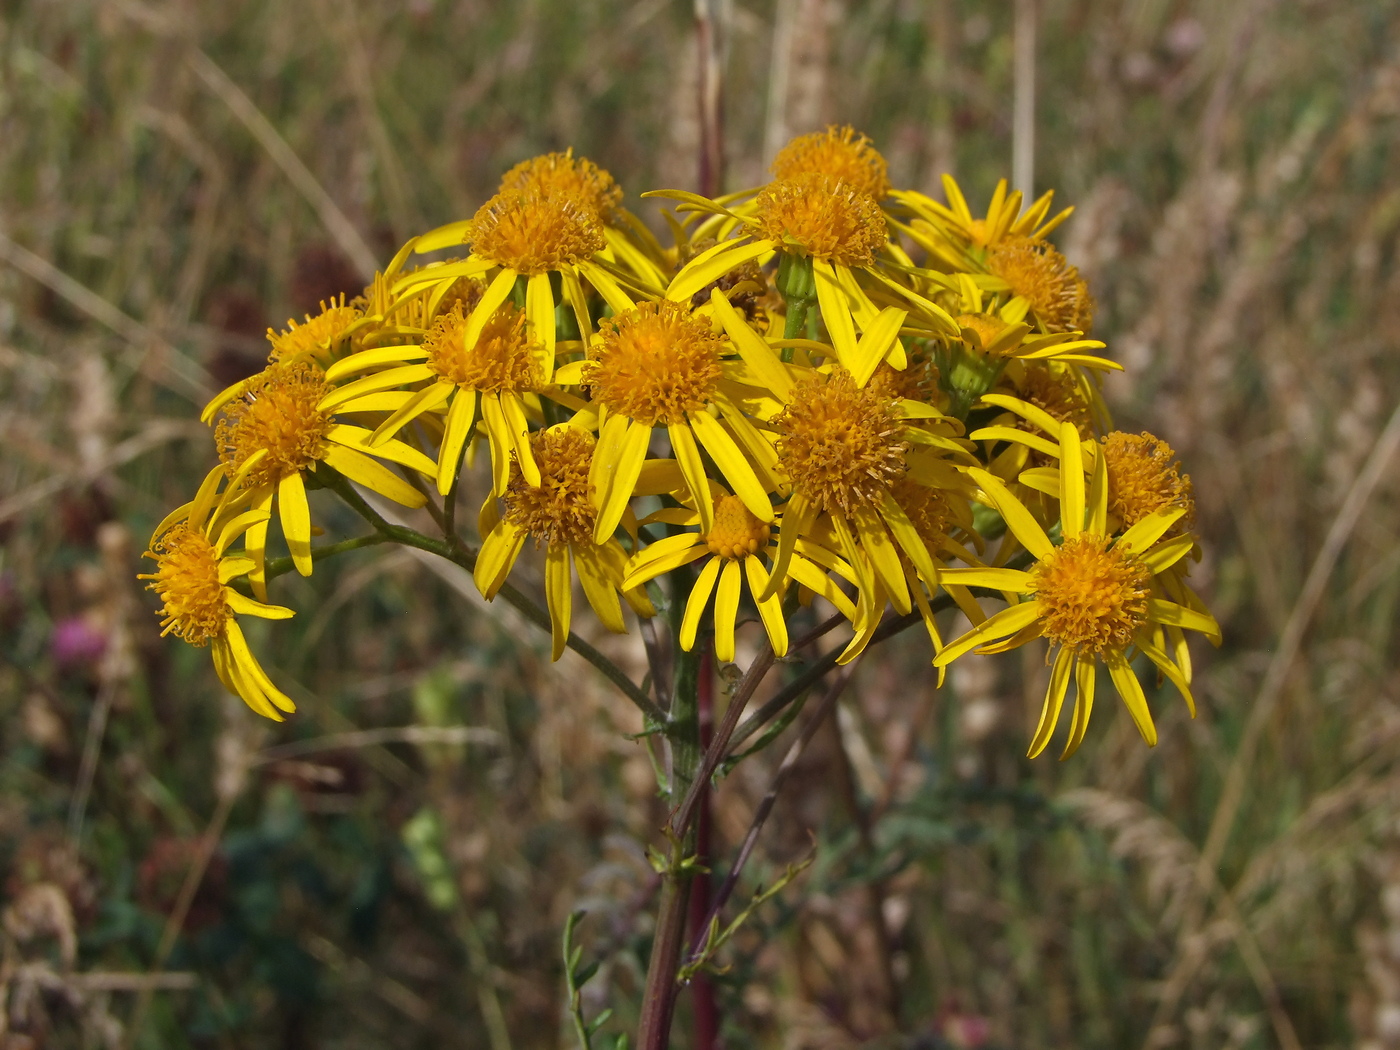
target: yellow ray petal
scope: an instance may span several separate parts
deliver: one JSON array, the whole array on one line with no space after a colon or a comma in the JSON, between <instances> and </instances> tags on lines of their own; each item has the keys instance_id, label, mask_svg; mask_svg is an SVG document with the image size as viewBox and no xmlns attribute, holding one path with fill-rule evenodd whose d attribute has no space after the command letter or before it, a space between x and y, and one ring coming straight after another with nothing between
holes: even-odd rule
<instances>
[{"instance_id":1,"label":"yellow ray petal","mask_svg":"<svg viewBox=\"0 0 1400 1050\"><path fill-rule=\"evenodd\" d=\"M881 584L897 611L902 615L911 611L912 606L904 573L895 544L888 533L880 516L873 508L863 505L855 509L853 517L860 544Z\"/></svg>"},{"instance_id":2,"label":"yellow ray petal","mask_svg":"<svg viewBox=\"0 0 1400 1050\"><path fill-rule=\"evenodd\" d=\"M497 395L514 453L522 475L528 485L536 487L541 484L541 477L529 439L529 425L521 395L516 392L502 392ZM486 398L492 395L482 395Z\"/></svg>"},{"instance_id":3,"label":"yellow ray petal","mask_svg":"<svg viewBox=\"0 0 1400 1050\"><path fill-rule=\"evenodd\" d=\"M1139 640L1136 644L1137 648L1174 684L1185 700L1192 718L1196 718L1196 706L1189 684L1188 676L1171 659L1165 651L1150 643Z\"/></svg>"},{"instance_id":4,"label":"yellow ray petal","mask_svg":"<svg viewBox=\"0 0 1400 1050\"><path fill-rule=\"evenodd\" d=\"M491 282L476 305L472 310L462 336L464 350L471 352L475 347L486 324L512 293L518 276L516 271L504 267Z\"/></svg>"},{"instance_id":5,"label":"yellow ray petal","mask_svg":"<svg viewBox=\"0 0 1400 1050\"><path fill-rule=\"evenodd\" d=\"M677 274L666 291L666 297L674 302L686 302L707 285L717 280L729 271L772 250L775 244L768 240L749 243L722 242L707 250L685 265Z\"/></svg>"},{"instance_id":6,"label":"yellow ray petal","mask_svg":"<svg viewBox=\"0 0 1400 1050\"><path fill-rule=\"evenodd\" d=\"M1131 527L1116 542L1137 553L1145 555L1150 547L1185 513L1184 509L1177 507L1158 510L1140 520Z\"/></svg>"},{"instance_id":7,"label":"yellow ray petal","mask_svg":"<svg viewBox=\"0 0 1400 1050\"><path fill-rule=\"evenodd\" d=\"M1070 734L1060 760L1064 761L1074 754L1082 743L1088 726L1096 690L1096 663L1091 659L1079 659L1075 668L1076 690L1076 698Z\"/></svg>"},{"instance_id":8,"label":"yellow ray petal","mask_svg":"<svg viewBox=\"0 0 1400 1050\"><path fill-rule=\"evenodd\" d=\"M1033 589L1033 584L1029 573L1022 570L1001 568L945 568L938 571L939 582L945 585L954 583L963 586L980 586L999 591L1021 594L1030 593Z\"/></svg>"},{"instance_id":9,"label":"yellow ray petal","mask_svg":"<svg viewBox=\"0 0 1400 1050\"><path fill-rule=\"evenodd\" d=\"M1218 624L1212 616L1187 608L1177 603L1149 597L1147 604L1147 613L1150 621L1198 631L1210 636L1219 632Z\"/></svg>"},{"instance_id":10,"label":"yellow ray petal","mask_svg":"<svg viewBox=\"0 0 1400 1050\"><path fill-rule=\"evenodd\" d=\"M1003 441L1017 443L1058 458L1060 451L1060 445L1032 433L1007 426L995 425L978 429L969 435L970 439L976 441ZM1057 491L1051 494L1059 496Z\"/></svg>"},{"instance_id":11,"label":"yellow ray petal","mask_svg":"<svg viewBox=\"0 0 1400 1050\"><path fill-rule=\"evenodd\" d=\"M492 600L509 574L522 548L527 535L525 531L508 521L500 521L496 527L486 534L478 555L473 577L480 593L488 600Z\"/></svg>"},{"instance_id":12,"label":"yellow ray petal","mask_svg":"<svg viewBox=\"0 0 1400 1050\"><path fill-rule=\"evenodd\" d=\"M1144 741L1151 747L1157 744L1157 733L1140 682L1123 653L1115 650L1109 650L1104 657L1113 681Z\"/></svg>"},{"instance_id":13,"label":"yellow ray petal","mask_svg":"<svg viewBox=\"0 0 1400 1050\"><path fill-rule=\"evenodd\" d=\"M813 272L821 315L841 366L852 372L856 361L857 342L853 318L847 297L830 262L825 260L813 259Z\"/></svg>"},{"instance_id":14,"label":"yellow ray petal","mask_svg":"<svg viewBox=\"0 0 1400 1050\"><path fill-rule=\"evenodd\" d=\"M905 512L890 492L886 491L882 497L879 512L890 532L917 572L931 587L937 586L938 573L927 545Z\"/></svg>"},{"instance_id":15,"label":"yellow ray petal","mask_svg":"<svg viewBox=\"0 0 1400 1050\"><path fill-rule=\"evenodd\" d=\"M506 421L499 397L495 392L481 394L480 400L482 422L488 435L492 467L492 493L498 497L504 495L510 479L511 452L514 448L514 438Z\"/></svg>"},{"instance_id":16,"label":"yellow ray petal","mask_svg":"<svg viewBox=\"0 0 1400 1050\"><path fill-rule=\"evenodd\" d=\"M542 348L539 360L546 383L551 380L553 372L557 334L554 299L548 272L530 275L527 286L526 305L527 320Z\"/></svg>"},{"instance_id":17,"label":"yellow ray petal","mask_svg":"<svg viewBox=\"0 0 1400 1050\"><path fill-rule=\"evenodd\" d=\"M329 444L323 461L348 478L402 505L412 508L422 507L427 501L426 496L380 463L363 454L340 445Z\"/></svg>"},{"instance_id":18,"label":"yellow ray petal","mask_svg":"<svg viewBox=\"0 0 1400 1050\"><path fill-rule=\"evenodd\" d=\"M780 596L775 596L762 602L759 597L766 589L768 582L768 574L757 556L751 556L743 560L749 591L758 609L775 656L780 657L787 655L789 640Z\"/></svg>"},{"instance_id":19,"label":"yellow ray petal","mask_svg":"<svg viewBox=\"0 0 1400 1050\"><path fill-rule=\"evenodd\" d=\"M812 527L817 515L817 510L801 492L794 492L785 509L779 533L779 542L768 586L760 599L766 600L775 594L788 570L788 563L796 547L798 539Z\"/></svg>"},{"instance_id":20,"label":"yellow ray petal","mask_svg":"<svg viewBox=\"0 0 1400 1050\"><path fill-rule=\"evenodd\" d=\"M1017 539L1036 559L1042 559L1049 555L1054 548L1044 530L1020 501L1009 491L1001 480L980 468L970 468L968 473L996 507Z\"/></svg>"},{"instance_id":21,"label":"yellow ray petal","mask_svg":"<svg viewBox=\"0 0 1400 1050\"><path fill-rule=\"evenodd\" d=\"M635 302L606 270L596 264L589 262L580 262L579 267L580 272L593 286L608 305L612 308L615 315L635 309Z\"/></svg>"},{"instance_id":22,"label":"yellow ray petal","mask_svg":"<svg viewBox=\"0 0 1400 1050\"><path fill-rule=\"evenodd\" d=\"M363 428L344 424L336 424L327 429L326 440L348 447L362 453L401 464L431 477L436 471L436 464L423 453L401 441L390 439L384 440L376 447L370 446L371 432Z\"/></svg>"},{"instance_id":23,"label":"yellow ray petal","mask_svg":"<svg viewBox=\"0 0 1400 1050\"><path fill-rule=\"evenodd\" d=\"M907 311L890 306L884 308L864 331L856 345L852 360L852 372L858 387L864 387L877 367L891 352L898 342L899 331L907 315Z\"/></svg>"},{"instance_id":24,"label":"yellow ray petal","mask_svg":"<svg viewBox=\"0 0 1400 1050\"><path fill-rule=\"evenodd\" d=\"M948 645L936 658L934 662L937 667L947 665L960 656L988 642L1015 634L1036 620L1041 612L1038 602L1030 601L1011 606L993 615Z\"/></svg>"},{"instance_id":25,"label":"yellow ray petal","mask_svg":"<svg viewBox=\"0 0 1400 1050\"><path fill-rule=\"evenodd\" d=\"M369 437L367 444L371 450L393 438L400 430L422 414L438 407L448 400L455 388L452 383L440 380L417 392L378 426Z\"/></svg>"},{"instance_id":26,"label":"yellow ray petal","mask_svg":"<svg viewBox=\"0 0 1400 1050\"><path fill-rule=\"evenodd\" d=\"M770 501L753 468L734 440L717 420L701 409L687 414L696 436L709 454L734 493L760 521L769 522L774 521L774 512Z\"/></svg>"},{"instance_id":27,"label":"yellow ray petal","mask_svg":"<svg viewBox=\"0 0 1400 1050\"><path fill-rule=\"evenodd\" d=\"M425 359L428 352L420 345L395 345L360 351L332 363L325 369L325 380L333 386L345 377L360 372L391 365L400 366Z\"/></svg>"},{"instance_id":28,"label":"yellow ray petal","mask_svg":"<svg viewBox=\"0 0 1400 1050\"><path fill-rule=\"evenodd\" d=\"M330 412L351 401L365 395L386 391L399 386L437 378L436 374L425 364L410 364L369 375L332 389L318 404L317 409L322 412Z\"/></svg>"},{"instance_id":29,"label":"yellow ray petal","mask_svg":"<svg viewBox=\"0 0 1400 1050\"><path fill-rule=\"evenodd\" d=\"M236 679L240 671L247 676L262 695L283 711L290 712L295 711L295 704L273 684L247 645L246 639L236 620L230 620L226 628L226 636L228 641L231 667Z\"/></svg>"},{"instance_id":30,"label":"yellow ray petal","mask_svg":"<svg viewBox=\"0 0 1400 1050\"><path fill-rule=\"evenodd\" d=\"M1059 435L1060 451L1060 505L1062 533L1066 540L1078 537L1083 530L1085 519L1085 482L1081 440L1076 425L1066 421L1061 424Z\"/></svg>"},{"instance_id":31,"label":"yellow ray petal","mask_svg":"<svg viewBox=\"0 0 1400 1050\"><path fill-rule=\"evenodd\" d=\"M311 535L310 513L304 483L298 471L282 479L278 486L278 507L282 529L297 572L304 577L312 574L312 560L310 555Z\"/></svg>"},{"instance_id":32,"label":"yellow ray petal","mask_svg":"<svg viewBox=\"0 0 1400 1050\"><path fill-rule=\"evenodd\" d=\"M443 439L439 452L439 458L436 468L436 483L438 492L444 496L448 494L461 466L462 451L473 430L475 419L478 395L475 390L459 390L453 399L448 412Z\"/></svg>"},{"instance_id":33,"label":"yellow ray petal","mask_svg":"<svg viewBox=\"0 0 1400 1050\"><path fill-rule=\"evenodd\" d=\"M683 650L689 651L693 649L700 621L713 590L721 568L721 559L713 556L702 568L687 600L683 616L679 639Z\"/></svg>"},{"instance_id":34,"label":"yellow ray petal","mask_svg":"<svg viewBox=\"0 0 1400 1050\"><path fill-rule=\"evenodd\" d=\"M581 544L572 547L575 564L586 599L605 628L614 633L623 634L627 633L617 589L595 547Z\"/></svg>"},{"instance_id":35,"label":"yellow ray petal","mask_svg":"<svg viewBox=\"0 0 1400 1050\"><path fill-rule=\"evenodd\" d=\"M721 572L716 591L714 615L715 641L715 656L718 661L732 664L735 654L735 634L741 586L741 570L737 561L727 558Z\"/></svg>"},{"instance_id":36,"label":"yellow ray petal","mask_svg":"<svg viewBox=\"0 0 1400 1050\"><path fill-rule=\"evenodd\" d=\"M1036 758L1048 745L1061 712L1075 660L1074 652L1062 646L1053 665L1049 683L1037 729L1028 751L1028 758Z\"/></svg>"},{"instance_id":37,"label":"yellow ray petal","mask_svg":"<svg viewBox=\"0 0 1400 1050\"><path fill-rule=\"evenodd\" d=\"M221 556L232 542L254 525L268 521L270 517L270 512L266 507L251 509L237 515L228 521L221 530L217 540L214 544L215 554Z\"/></svg>"},{"instance_id":38,"label":"yellow ray petal","mask_svg":"<svg viewBox=\"0 0 1400 1050\"><path fill-rule=\"evenodd\" d=\"M1142 560L1149 568L1154 575L1162 573L1188 554L1194 546L1195 538L1189 535L1182 535L1156 544L1140 556Z\"/></svg>"},{"instance_id":39,"label":"yellow ray petal","mask_svg":"<svg viewBox=\"0 0 1400 1050\"><path fill-rule=\"evenodd\" d=\"M665 537L649 545L628 562L622 586L625 591L640 586L648 581L709 554L708 548L702 543L696 543L697 536L694 532Z\"/></svg>"},{"instance_id":40,"label":"yellow ray petal","mask_svg":"<svg viewBox=\"0 0 1400 1050\"><path fill-rule=\"evenodd\" d=\"M595 523L594 541L602 544L612 537L621 520L631 498L647 452L651 436L651 427L636 421L629 423L617 450L615 464L605 477L606 492Z\"/></svg>"},{"instance_id":41,"label":"yellow ray petal","mask_svg":"<svg viewBox=\"0 0 1400 1050\"><path fill-rule=\"evenodd\" d=\"M549 544L546 554L545 575L546 602L551 618L551 630L552 638L551 659L557 661L565 649L570 631L572 592L572 576L570 550L567 544Z\"/></svg>"},{"instance_id":42,"label":"yellow ray petal","mask_svg":"<svg viewBox=\"0 0 1400 1050\"><path fill-rule=\"evenodd\" d=\"M710 296L714 312L744 363L752 370L766 388L785 401L790 398L793 382L791 373L778 354L748 323L733 307L720 289L716 287Z\"/></svg>"},{"instance_id":43,"label":"yellow ray petal","mask_svg":"<svg viewBox=\"0 0 1400 1050\"><path fill-rule=\"evenodd\" d=\"M229 692L241 698L255 713L276 721L283 721L282 717L263 695L261 691L254 688L240 675L236 673L234 660L227 637L215 638L211 644L211 655L216 672L221 682Z\"/></svg>"},{"instance_id":44,"label":"yellow ray petal","mask_svg":"<svg viewBox=\"0 0 1400 1050\"><path fill-rule=\"evenodd\" d=\"M708 533L714 527L713 512L713 501L710 497L709 480L706 475L704 464L690 427L682 423L669 425L668 429L674 457L684 477L700 517L700 528L702 533Z\"/></svg>"},{"instance_id":45,"label":"yellow ray petal","mask_svg":"<svg viewBox=\"0 0 1400 1050\"><path fill-rule=\"evenodd\" d=\"M286 607L266 604L251 599L230 588L224 591L225 600L231 610L237 614L253 616L266 619L288 619L294 616L294 611Z\"/></svg>"}]
</instances>

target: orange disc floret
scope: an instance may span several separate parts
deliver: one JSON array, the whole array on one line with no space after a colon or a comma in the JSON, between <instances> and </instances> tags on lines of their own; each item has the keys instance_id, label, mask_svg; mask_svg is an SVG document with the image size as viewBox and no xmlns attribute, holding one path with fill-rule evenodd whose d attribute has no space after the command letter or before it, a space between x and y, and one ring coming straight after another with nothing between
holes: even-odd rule
<instances>
[{"instance_id":1,"label":"orange disc floret","mask_svg":"<svg viewBox=\"0 0 1400 1050\"><path fill-rule=\"evenodd\" d=\"M503 193L537 192L542 195L570 200L591 207L604 224L612 224L624 194L610 173L584 158L575 158L570 148L564 152L553 152L522 161L507 172L501 181L499 189Z\"/></svg>"},{"instance_id":2,"label":"orange disc floret","mask_svg":"<svg viewBox=\"0 0 1400 1050\"><path fill-rule=\"evenodd\" d=\"M575 265L606 246L606 238L597 211L590 205L568 197L544 194L537 189L497 193L475 213L466 238L472 245L473 253L519 273L531 275Z\"/></svg>"},{"instance_id":3,"label":"orange disc floret","mask_svg":"<svg viewBox=\"0 0 1400 1050\"><path fill-rule=\"evenodd\" d=\"M794 390L792 403L773 421L780 436L776 445L780 465L792 480L794 488L822 510L850 512L858 506L878 503L894 481L905 474L908 443L900 438L904 424L894 416L891 399L868 387L860 389L849 372L835 371L829 378L815 377L800 382Z\"/></svg>"},{"instance_id":4,"label":"orange disc floret","mask_svg":"<svg viewBox=\"0 0 1400 1050\"><path fill-rule=\"evenodd\" d=\"M714 524L705 537L706 546L714 554L724 559L740 560L756 553L768 545L771 534L771 526L757 518L737 496L725 495L714 500Z\"/></svg>"},{"instance_id":5,"label":"orange disc floret","mask_svg":"<svg viewBox=\"0 0 1400 1050\"><path fill-rule=\"evenodd\" d=\"M502 305L485 324L475 345L469 349L463 344L467 321L462 301L457 301L449 311L439 316L421 344L427 355L426 365L439 376L466 389L502 393L516 393L536 390L543 381L534 354L536 345L526 337L525 315L509 302Z\"/></svg>"},{"instance_id":6,"label":"orange disc floret","mask_svg":"<svg viewBox=\"0 0 1400 1050\"><path fill-rule=\"evenodd\" d=\"M761 231L768 239L791 245L812 256L847 266L869 266L886 243L887 229L884 216L874 197L841 181L819 173L810 173L775 181L761 191L755 201Z\"/></svg>"},{"instance_id":7,"label":"orange disc floret","mask_svg":"<svg viewBox=\"0 0 1400 1050\"><path fill-rule=\"evenodd\" d=\"M225 406L215 432L215 442L227 474L231 479L254 453L265 449L268 455L250 470L249 481L253 486L276 482L302 470L325 456L325 434L331 425L330 416L316 408L330 389L320 368L306 360L274 362L262 372L244 382L241 394Z\"/></svg>"},{"instance_id":8,"label":"orange disc floret","mask_svg":"<svg viewBox=\"0 0 1400 1050\"><path fill-rule=\"evenodd\" d=\"M597 511L590 499L589 474L596 442L592 434L574 427L566 426L531 434L531 452L540 472L541 481L538 486L529 485L515 464L505 495L505 518L535 538L538 543L591 543Z\"/></svg>"},{"instance_id":9,"label":"orange disc floret","mask_svg":"<svg viewBox=\"0 0 1400 1050\"><path fill-rule=\"evenodd\" d=\"M1104 437L1103 446L1108 483L1109 509L1127 528L1162 508L1182 508L1186 513L1174 524L1171 534L1175 535L1190 531L1194 521L1193 487L1189 475L1183 474L1171 448L1166 442L1145 431L1137 435L1115 431Z\"/></svg>"},{"instance_id":10,"label":"orange disc floret","mask_svg":"<svg viewBox=\"0 0 1400 1050\"><path fill-rule=\"evenodd\" d=\"M219 577L219 560L213 546L204 534L181 522L165 532L144 555L157 561L156 572L138 577L152 581L147 587L156 592L165 604L161 611L163 635L173 633L191 645L202 646L223 635L231 615Z\"/></svg>"},{"instance_id":11,"label":"orange disc floret","mask_svg":"<svg viewBox=\"0 0 1400 1050\"><path fill-rule=\"evenodd\" d=\"M777 154L771 169L777 179L789 179L810 173L823 175L879 200L887 196L891 189L886 162L867 136L858 133L850 126L837 127L833 125L822 131L796 137Z\"/></svg>"},{"instance_id":12,"label":"orange disc floret","mask_svg":"<svg viewBox=\"0 0 1400 1050\"><path fill-rule=\"evenodd\" d=\"M1053 642L1080 654L1089 654L1102 658L1106 652L1127 650L1137 631L1146 624L1151 570L1142 560L1104 536L1082 533L1057 547L1031 569L1035 598L1041 608L1042 633Z\"/></svg>"},{"instance_id":13,"label":"orange disc floret","mask_svg":"<svg viewBox=\"0 0 1400 1050\"><path fill-rule=\"evenodd\" d=\"M591 388L594 400L610 409L647 425L682 423L686 413L703 409L711 400L721 375L721 355L723 344L707 317L693 314L683 305L669 300L646 302L600 325L600 339L589 352L589 359L583 370L583 383Z\"/></svg>"},{"instance_id":14,"label":"orange disc floret","mask_svg":"<svg viewBox=\"0 0 1400 1050\"><path fill-rule=\"evenodd\" d=\"M1092 327L1095 307L1086 282L1060 252L1045 240L1016 236L1007 238L991 248L987 257L987 265L991 273L1007 281L1015 295L1026 298L1034 314L1050 332L1078 331L1088 333Z\"/></svg>"}]
</instances>

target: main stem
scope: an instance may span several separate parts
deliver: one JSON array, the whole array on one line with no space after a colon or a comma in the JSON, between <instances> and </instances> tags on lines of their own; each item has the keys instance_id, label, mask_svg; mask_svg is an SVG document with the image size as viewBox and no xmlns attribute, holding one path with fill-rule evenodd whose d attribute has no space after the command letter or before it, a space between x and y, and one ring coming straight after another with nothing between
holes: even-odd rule
<instances>
[{"instance_id":1,"label":"main stem","mask_svg":"<svg viewBox=\"0 0 1400 1050\"><path fill-rule=\"evenodd\" d=\"M670 851L666 867L656 929L645 986L638 1042L640 1050L665 1050L668 1044L677 991L676 975L685 938L691 875L684 862L693 854L695 835L694 822L689 822L670 837ZM700 768L702 754L699 729L699 700L700 654L696 652L678 652L668 738L671 758L669 796L673 803L687 795Z\"/></svg>"}]
</instances>

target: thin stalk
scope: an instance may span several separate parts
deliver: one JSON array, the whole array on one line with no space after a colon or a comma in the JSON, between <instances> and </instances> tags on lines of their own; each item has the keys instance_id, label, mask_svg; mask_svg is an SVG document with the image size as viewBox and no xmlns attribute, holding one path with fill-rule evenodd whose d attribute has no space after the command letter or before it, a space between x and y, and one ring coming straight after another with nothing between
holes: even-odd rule
<instances>
[{"instance_id":1,"label":"thin stalk","mask_svg":"<svg viewBox=\"0 0 1400 1050\"><path fill-rule=\"evenodd\" d=\"M352 550L384 543L389 541L389 536L380 533L349 539L335 543L313 548L311 554L313 562L321 560ZM270 580L278 577L292 570L294 566L292 558L288 556L266 561L266 578Z\"/></svg>"},{"instance_id":2,"label":"thin stalk","mask_svg":"<svg viewBox=\"0 0 1400 1050\"><path fill-rule=\"evenodd\" d=\"M663 876L663 888L644 992L638 1039L639 1050L667 1050L678 988L676 976L684 941L693 864L687 864L695 844L694 828L687 822L679 833L669 834L670 850ZM699 700L700 654L693 651L677 653L675 682L672 691L669 792L672 798L692 792L702 765L699 731Z\"/></svg>"},{"instance_id":3,"label":"thin stalk","mask_svg":"<svg viewBox=\"0 0 1400 1050\"><path fill-rule=\"evenodd\" d=\"M695 874L692 881L689 904L689 937L692 944L705 928L712 888L711 812L713 791L706 782L699 798L695 831ZM694 1050L716 1050L720 1024L719 1010L714 982L702 971L694 976L690 988L694 1020ZM714 664L711 652L712 641L707 640L701 662L698 689L698 743L701 748L707 748L713 735L714 721Z\"/></svg>"}]
</instances>

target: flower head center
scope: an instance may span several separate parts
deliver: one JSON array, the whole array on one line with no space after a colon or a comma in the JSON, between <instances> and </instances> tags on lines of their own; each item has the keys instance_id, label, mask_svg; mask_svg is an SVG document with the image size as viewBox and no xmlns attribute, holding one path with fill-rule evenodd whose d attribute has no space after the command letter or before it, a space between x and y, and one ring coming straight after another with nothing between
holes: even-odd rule
<instances>
[{"instance_id":1,"label":"flower head center","mask_svg":"<svg viewBox=\"0 0 1400 1050\"><path fill-rule=\"evenodd\" d=\"M305 359L271 363L264 371L246 381L241 394L227 405L215 431L215 442L229 478L234 476L252 454L265 449L269 455L249 472L249 481L255 485L274 483L308 467L325 455L324 436L331 424L330 415L318 410L317 405L330 389L320 368Z\"/></svg>"},{"instance_id":2,"label":"flower head center","mask_svg":"<svg viewBox=\"0 0 1400 1050\"><path fill-rule=\"evenodd\" d=\"M761 191L756 200L758 218L763 235L771 240L793 244L814 257L849 266L870 266L874 261L875 253L885 245L887 231L884 217L875 198L845 182L820 173L807 173L777 180Z\"/></svg>"},{"instance_id":3,"label":"flower head center","mask_svg":"<svg viewBox=\"0 0 1400 1050\"><path fill-rule=\"evenodd\" d=\"M468 320L460 299L445 313L439 316L423 342L428 368L442 378L466 389L491 392L518 392L534 390L542 383L542 377L534 355L534 344L526 338L525 315L508 302L498 309L485 324L474 347L467 348L463 342Z\"/></svg>"},{"instance_id":4,"label":"flower head center","mask_svg":"<svg viewBox=\"0 0 1400 1050\"><path fill-rule=\"evenodd\" d=\"M591 387L594 399L608 408L647 425L682 423L686 413L704 409L714 395L721 373L722 341L705 317L692 314L684 305L670 301L644 303L600 326L600 340L590 351L582 382Z\"/></svg>"},{"instance_id":5,"label":"flower head center","mask_svg":"<svg viewBox=\"0 0 1400 1050\"><path fill-rule=\"evenodd\" d=\"M288 329L279 333L268 328L267 337L272 345L270 361L290 360L300 356L309 356L324 362L330 359L333 349L346 332L362 315L360 309L345 305L343 294L339 299L321 303L321 312L315 317L306 315L304 324L288 319Z\"/></svg>"},{"instance_id":6,"label":"flower head center","mask_svg":"<svg viewBox=\"0 0 1400 1050\"><path fill-rule=\"evenodd\" d=\"M858 388L849 372L837 371L828 378L806 379L795 387L792 402L774 422L780 434L777 445L779 463L793 481L794 488L824 511L838 509L849 514L856 506L878 503L892 482L905 474L908 443L900 439L903 424L894 417L891 401L872 388Z\"/></svg>"},{"instance_id":7,"label":"flower head center","mask_svg":"<svg viewBox=\"0 0 1400 1050\"><path fill-rule=\"evenodd\" d=\"M539 543L591 543L597 511L590 500L589 474L596 441L590 433L570 426L532 433L531 450L541 475L540 486L530 486L515 465L504 497L506 520L527 532Z\"/></svg>"},{"instance_id":8,"label":"flower head center","mask_svg":"<svg viewBox=\"0 0 1400 1050\"><path fill-rule=\"evenodd\" d=\"M1121 546L1111 546L1107 537L1086 533L1065 541L1031 569L1035 596L1041 607L1043 634L1052 641L1079 653L1102 657L1108 651L1123 651L1130 645L1136 632L1146 623L1151 572L1147 565Z\"/></svg>"},{"instance_id":9,"label":"flower head center","mask_svg":"<svg viewBox=\"0 0 1400 1050\"><path fill-rule=\"evenodd\" d=\"M705 537L706 546L714 554L725 559L742 560L767 546L771 533L770 525L758 519L737 496L727 495L716 499L714 506L714 525Z\"/></svg>"},{"instance_id":10,"label":"flower head center","mask_svg":"<svg viewBox=\"0 0 1400 1050\"><path fill-rule=\"evenodd\" d=\"M993 274L1007 281L1015 295L1025 297L1037 318L1052 332L1076 331L1089 332L1092 327L1095 306L1086 282L1061 253L1046 241L1022 236L1013 236L1000 241L988 252L987 265Z\"/></svg>"},{"instance_id":11,"label":"flower head center","mask_svg":"<svg viewBox=\"0 0 1400 1050\"><path fill-rule=\"evenodd\" d=\"M590 203L568 196L545 193L536 188L500 192L489 200L476 212L467 236L475 254L520 273L533 275L574 265L605 247L606 239L596 208Z\"/></svg>"},{"instance_id":12,"label":"flower head center","mask_svg":"<svg viewBox=\"0 0 1400 1050\"><path fill-rule=\"evenodd\" d=\"M623 193L609 172L583 158L574 158L571 149L564 152L552 152L523 161L508 171L501 181L501 192L528 192L533 190L544 196L569 200L591 209L604 224L611 223L622 201Z\"/></svg>"},{"instance_id":13,"label":"flower head center","mask_svg":"<svg viewBox=\"0 0 1400 1050\"><path fill-rule=\"evenodd\" d=\"M823 132L817 132L795 138L777 154L771 169L777 179L790 179L808 173L823 175L879 200L887 196L891 190L885 158L873 147L870 139L849 126L840 127L830 126Z\"/></svg>"},{"instance_id":14,"label":"flower head center","mask_svg":"<svg viewBox=\"0 0 1400 1050\"><path fill-rule=\"evenodd\" d=\"M153 581L147 586L162 598L165 607L161 610L163 634L173 633L190 644L202 646L223 634L230 613L219 578L218 558L213 546L203 533L182 522L164 533L145 556L157 560L156 572L139 577Z\"/></svg>"},{"instance_id":15,"label":"flower head center","mask_svg":"<svg viewBox=\"0 0 1400 1050\"><path fill-rule=\"evenodd\" d=\"M1172 450L1167 443L1147 432L1135 435L1116 431L1104 438L1103 448L1108 479L1109 509L1127 528L1160 509L1180 507L1186 512L1173 527L1172 535L1190 530L1194 516L1193 489L1189 475L1182 475Z\"/></svg>"}]
</instances>

